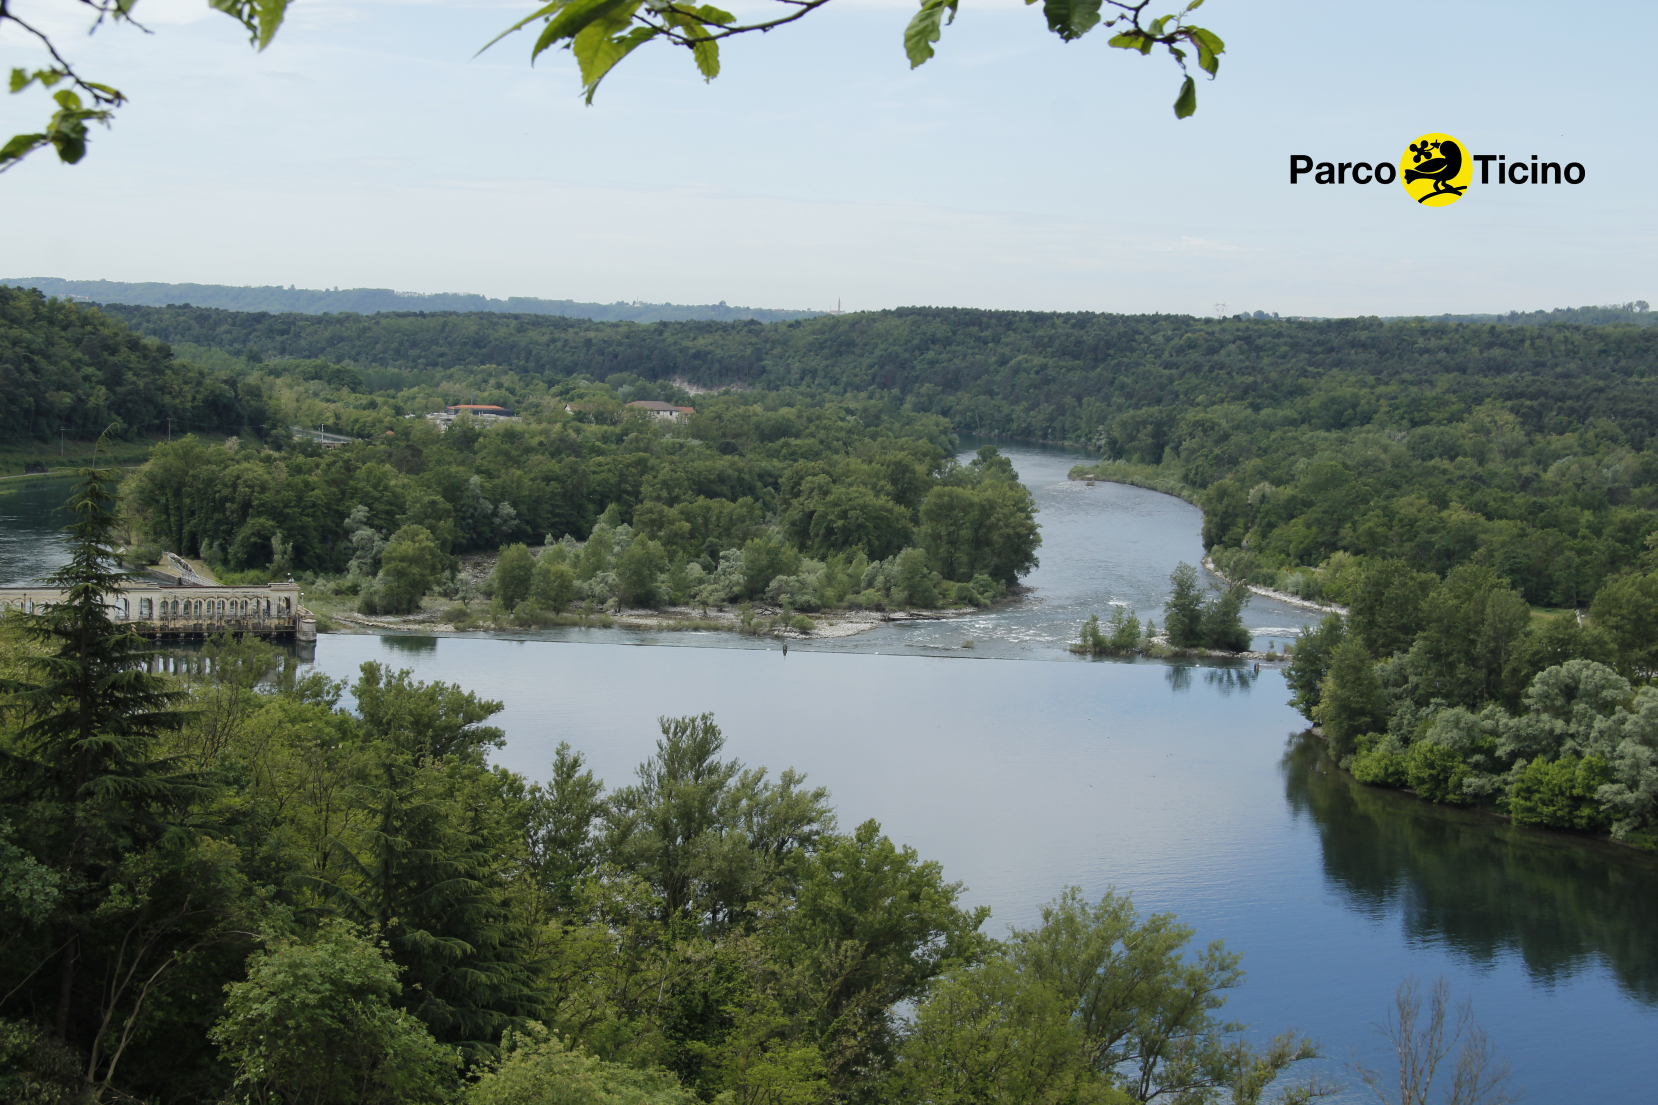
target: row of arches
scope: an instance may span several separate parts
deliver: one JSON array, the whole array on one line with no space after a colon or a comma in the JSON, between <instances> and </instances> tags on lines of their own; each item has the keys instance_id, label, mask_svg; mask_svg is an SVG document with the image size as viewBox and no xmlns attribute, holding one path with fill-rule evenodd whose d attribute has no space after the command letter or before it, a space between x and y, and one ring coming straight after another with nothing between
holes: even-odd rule
<instances>
[{"instance_id":1,"label":"row of arches","mask_svg":"<svg viewBox=\"0 0 1658 1105\"><path fill-rule=\"evenodd\" d=\"M238 596L223 598L192 597L183 598L121 597L112 601L110 609L115 620L126 621L135 618L144 621L185 619L201 620L208 619L222 620L246 618L288 618L294 615L294 599L290 597ZM18 599L0 599L0 612L14 610L33 615L51 604L28 595Z\"/></svg>"},{"instance_id":2,"label":"row of arches","mask_svg":"<svg viewBox=\"0 0 1658 1105\"><path fill-rule=\"evenodd\" d=\"M206 619L290 617L293 612L293 599L286 597L277 599L236 597L225 599L207 599L197 598L169 599L164 597L159 600L146 597L138 599L138 616L139 620ZM121 601L121 618L128 617L126 599Z\"/></svg>"}]
</instances>

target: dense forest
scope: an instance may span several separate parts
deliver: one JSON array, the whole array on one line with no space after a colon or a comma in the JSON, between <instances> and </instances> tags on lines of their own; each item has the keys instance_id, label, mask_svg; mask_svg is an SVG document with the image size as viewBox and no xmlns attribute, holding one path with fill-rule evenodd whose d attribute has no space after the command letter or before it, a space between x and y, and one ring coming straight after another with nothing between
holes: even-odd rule
<instances>
[{"instance_id":1,"label":"dense forest","mask_svg":"<svg viewBox=\"0 0 1658 1105\"><path fill-rule=\"evenodd\" d=\"M164 547L260 578L293 571L307 582L332 574L371 613L410 613L433 587L461 599L452 572L454 554L507 549L492 595L510 615L523 603L558 615L577 600L607 609L762 599L804 612L845 605L986 605L1035 566L1039 538L1031 495L992 446L966 465L956 463L943 420L891 411L878 403L766 407L731 396L710 398L686 428L617 405L483 428L464 418L445 432L426 419L378 415L395 428L332 451L277 436L266 450L210 445L193 438L156 445L149 463L125 483L124 495L142 538L154 543L135 558L149 563ZM526 545L547 546L532 568ZM509 570L523 562L521 582Z\"/></svg>"},{"instance_id":2,"label":"dense forest","mask_svg":"<svg viewBox=\"0 0 1658 1105\"><path fill-rule=\"evenodd\" d=\"M179 360L163 345L141 338L120 321L93 310L39 294L0 286L0 439L94 438L112 426L118 437L135 437L175 431L265 432L267 415L261 394L232 375Z\"/></svg>"},{"instance_id":3,"label":"dense forest","mask_svg":"<svg viewBox=\"0 0 1658 1105\"><path fill-rule=\"evenodd\" d=\"M0 1099L50 1105L91 1102L528 1105L745 1105L965 1101L1114 1105L1159 1101L1303 1104L1324 1090L1278 1076L1316 1049L1290 1032L1257 1049L1218 1013L1243 976L1238 955L1218 943L1189 949L1193 932L1170 915L1143 916L1119 893L1092 903L1069 890L1043 908L1040 923L996 941L939 866L887 837L876 822L841 827L827 792L792 770L776 776L728 758L712 716L664 718L656 748L626 784L606 786L568 745L559 746L541 785L489 763L505 734L489 723L501 704L366 663L342 709L343 685L299 670L257 639L216 638L172 676L148 671L146 645L102 609L115 587L118 520L105 473L76 493L73 559L54 579L70 599L0 625L0 1085Z\"/></svg>"},{"instance_id":4,"label":"dense forest","mask_svg":"<svg viewBox=\"0 0 1658 1105\"><path fill-rule=\"evenodd\" d=\"M751 388L762 405L875 402L907 416L940 415L942 431L1093 444L1106 460L1093 474L1175 490L1204 506L1206 543L1229 575L1341 602L1352 560L1403 558L1438 576L1471 561L1489 565L1534 605L1585 606L1609 578L1646 567L1647 540L1657 529L1658 329L1636 325L1450 323L1353 319L1326 322L909 309L772 324L700 322L642 325L511 314L270 315L197 308L107 308L103 314L14 291L0 294L14 324L3 355L9 418L38 434L53 433L52 419L32 413L47 399L89 425L95 410L133 429L157 426L162 407L120 391L124 359L203 385L191 393L190 425L264 438L275 421L332 425L354 437L384 437L395 417L463 399L499 403L553 418L570 399L606 404L646 398L690 402L684 388ZM171 350L124 336L108 315L171 345ZM536 520L522 537L585 532ZM1611 315L1644 321L1638 304ZM717 444L720 435L695 428L692 436Z\"/></svg>"}]
</instances>

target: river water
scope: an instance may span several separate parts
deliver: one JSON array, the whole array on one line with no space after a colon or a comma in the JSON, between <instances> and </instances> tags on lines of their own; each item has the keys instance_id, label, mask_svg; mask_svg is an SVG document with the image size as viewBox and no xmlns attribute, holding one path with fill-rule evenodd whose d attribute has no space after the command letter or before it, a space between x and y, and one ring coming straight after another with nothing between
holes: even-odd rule
<instances>
[{"instance_id":1,"label":"river water","mask_svg":"<svg viewBox=\"0 0 1658 1105\"><path fill-rule=\"evenodd\" d=\"M1075 454L1005 447L1041 507L1042 562L1022 603L996 612L780 648L734 635L572 630L506 637L322 636L314 663L340 679L375 659L503 701L501 764L543 778L558 740L571 741L610 785L621 785L653 747L657 716L714 711L735 756L750 764L797 768L831 790L845 828L871 817L966 884L965 900L993 907L992 933L1034 920L1038 906L1068 885L1129 891L1143 911L1173 911L1198 934L1243 952L1248 978L1225 1009L1260 1041L1292 1024L1324 1044L1323 1071L1351 1087L1341 1100L1368 1101L1347 1061L1387 1066L1375 1029L1402 978L1446 978L1509 1060L1530 1102L1651 1102L1658 1073L1658 945L1654 939L1658 863L1643 855L1360 787L1330 765L1289 706L1281 672L1240 666L1080 660L1064 650L1082 620L1118 601L1159 620L1169 570L1201 556L1197 509L1164 495L1116 485L1082 486L1063 479ZM55 560L48 529L52 492L0 495L0 579L37 573ZM1256 599L1245 613L1258 644L1281 641L1316 614Z\"/></svg>"}]
</instances>

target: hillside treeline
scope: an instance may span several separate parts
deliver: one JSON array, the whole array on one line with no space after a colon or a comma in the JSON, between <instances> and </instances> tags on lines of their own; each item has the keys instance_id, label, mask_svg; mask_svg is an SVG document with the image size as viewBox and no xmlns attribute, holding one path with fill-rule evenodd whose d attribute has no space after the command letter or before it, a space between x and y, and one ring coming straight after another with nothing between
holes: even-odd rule
<instances>
[{"instance_id":1,"label":"hillside treeline","mask_svg":"<svg viewBox=\"0 0 1658 1105\"><path fill-rule=\"evenodd\" d=\"M1124 413L1144 409L1240 406L1251 411L1281 410L1286 424L1337 432L1372 423L1411 426L1458 419L1488 400L1501 403L1532 433L1563 433L1601 417L1612 420L1641 448L1658 425L1658 397L1645 383L1658 357L1658 330L1615 326L1528 327L1356 319L1311 322L913 308L774 324L699 322L624 326L528 315L432 314L333 316L247 314L207 309L109 307L141 332L164 340L265 357L320 358L342 363L411 370L493 366L550 380L582 375L598 381L619 372L659 381L678 376L698 385L753 384L818 388L834 392L894 391L927 412L948 416L960 432L1074 442L1098 441Z\"/></svg>"},{"instance_id":2,"label":"hillside treeline","mask_svg":"<svg viewBox=\"0 0 1658 1105\"><path fill-rule=\"evenodd\" d=\"M399 292L389 288L303 289L290 286L236 286L48 278L0 279L0 283L41 290L45 295L102 303L142 306L190 305L245 311L320 313L397 311L504 312L565 316L586 319L641 322L696 319L736 320L753 318L766 322L816 316L817 311L735 307L724 304L685 304L625 302L599 303L520 297L494 299L480 294Z\"/></svg>"},{"instance_id":3,"label":"hillside treeline","mask_svg":"<svg viewBox=\"0 0 1658 1105\"><path fill-rule=\"evenodd\" d=\"M0 286L0 439L94 438L108 429L121 438L197 430L235 433L251 428L256 433L265 431L267 414L260 390L224 372L204 369L176 359L165 346L134 333L120 320L71 303L48 299L40 293Z\"/></svg>"},{"instance_id":4,"label":"hillside treeline","mask_svg":"<svg viewBox=\"0 0 1658 1105\"><path fill-rule=\"evenodd\" d=\"M1089 443L1121 467L1097 474L1177 489L1206 508L1206 541L1237 573L1317 597L1341 598L1342 558L1407 558L1438 575L1475 560L1494 568L1534 605L1584 605L1610 577L1644 567L1645 541L1657 529L1658 329L1633 325L1503 325L1355 319L1324 322L911 309L779 323L606 324L542 316L490 314L272 315L189 308L110 308L141 331L171 343L251 395L294 416L315 396L281 382L303 372L352 394L330 398L353 434L383 433L392 415L466 397L558 412L561 400L603 383L610 398L688 398L672 384L755 388L809 406L830 397L874 399L945 419L953 432Z\"/></svg>"}]
</instances>

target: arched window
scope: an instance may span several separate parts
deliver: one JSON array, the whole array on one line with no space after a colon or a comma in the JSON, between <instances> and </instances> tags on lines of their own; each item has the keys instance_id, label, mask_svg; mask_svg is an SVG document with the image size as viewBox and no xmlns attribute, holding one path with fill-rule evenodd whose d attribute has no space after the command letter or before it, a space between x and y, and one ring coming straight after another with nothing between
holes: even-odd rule
<instances>
[{"instance_id":1,"label":"arched window","mask_svg":"<svg viewBox=\"0 0 1658 1105\"><path fill-rule=\"evenodd\" d=\"M139 603L140 619L148 619L152 617L153 604L153 600L149 598L142 598Z\"/></svg>"}]
</instances>

